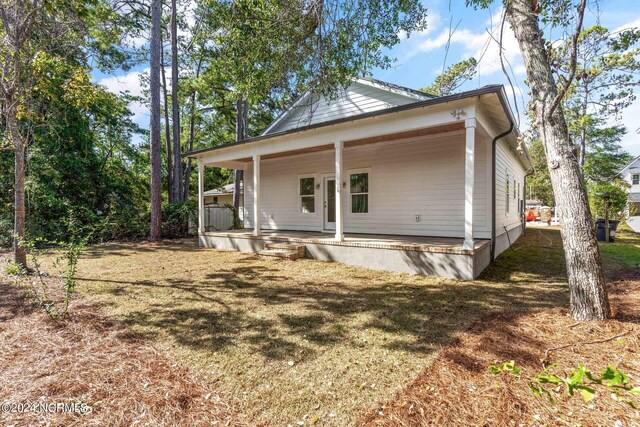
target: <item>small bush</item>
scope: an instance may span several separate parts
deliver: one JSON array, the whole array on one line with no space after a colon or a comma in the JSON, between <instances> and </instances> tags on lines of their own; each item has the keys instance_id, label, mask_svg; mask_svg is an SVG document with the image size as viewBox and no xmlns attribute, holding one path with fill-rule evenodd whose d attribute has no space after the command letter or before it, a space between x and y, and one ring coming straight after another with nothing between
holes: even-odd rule
<instances>
[{"instance_id":1,"label":"small bush","mask_svg":"<svg viewBox=\"0 0 640 427\"><path fill-rule=\"evenodd\" d=\"M13 231L13 221L9 219L4 219L0 218L0 247L9 247L12 245Z\"/></svg>"},{"instance_id":2,"label":"small bush","mask_svg":"<svg viewBox=\"0 0 640 427\"><path fill-rule=\"evenodd\" d=\"M12 278L14 284L21 286L27 290L29 296L33 298L37 306L42 309L53 319L62 318L68 314L71 300L75 292L77 265L80 257L94 233L79 225L76 219L72 217L62 222L70 239L63 241L50 241L43 238L25 238L20 243L29 257L32 270L31 274L23 267L18 264L9 264L4 272ZM60 267L63 273L64 281L61 291L55 289L58 284L58 280L47 280L41 266L41 257L44 253L53 248L57 249L57 256L54 261L54 266Z\"/></svg>"},{"instance_id":3,"label":"small bush","mask_svg":"<svg viewBox=\"0 0 640 427\"><path fill-rule=\"evenodd\" d=\"M187 237L189 234L189 219L195 217L197 210L197 202L189 199L188 201L164 205L162 215L162 234L163 238L176 238Z\"/></svg>"}]
</instances>

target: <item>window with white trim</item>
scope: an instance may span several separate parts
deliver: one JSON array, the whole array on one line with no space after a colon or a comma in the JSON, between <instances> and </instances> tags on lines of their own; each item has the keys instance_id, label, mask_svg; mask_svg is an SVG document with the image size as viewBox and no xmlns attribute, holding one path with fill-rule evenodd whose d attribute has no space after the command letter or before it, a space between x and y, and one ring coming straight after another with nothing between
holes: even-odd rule
<instances>
[{"instance_id":1,"label":"window with white trim","mask_svg":"<svg viewBox=\"0 0 640 427\"><path fill-rule=\"evenodd\" d=\"M640 183L640 174L633 174L632 177L632 185L639 185Z\"/></svg>"},{"instance_id":2,"label":"window with white trim","mask_svg":"<svg viewBox=\"0 0 640 427\"><path fill-rule=\"evenodd\" d=\"M312 176L308 177L299 177L299 182L300 213L307 214L311 214L315 213L315 177Z\"/></svg>"},{"instance_id":3,"label":"window with white trim","mask_svg":"<svg viewBox=\"0 0 640 427\"><path fill-rule=\"evenodd\" d=\"M349 174L349 183L351 203L351 214L364 214L369 213L369 171L354 171Z\"/></svg>"},{"instance_id":4,"label":"window with white trim","mask_svg":"<svg viewBox=\"0 0 640 427\"><path fill-rule=\"evenodd\" d=\"M507 170L504 172L506 173L505 188L505 214L509 214L510 194L510 182L509 171Z\"/></svg>"}]
</instances>

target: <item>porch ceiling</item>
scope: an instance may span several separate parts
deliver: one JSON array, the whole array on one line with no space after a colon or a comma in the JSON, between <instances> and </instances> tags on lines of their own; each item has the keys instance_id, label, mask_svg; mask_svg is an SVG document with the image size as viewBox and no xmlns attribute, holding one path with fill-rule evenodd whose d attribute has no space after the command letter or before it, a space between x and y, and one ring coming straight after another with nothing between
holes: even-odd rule
<instances>
[{"instance_id":1,"label":"porch ceiling","mask_svg":"<svg viewBox=\"0 0 640 427\"><path fill-rule=\"evenodd\" d=\"M425 128L380 135L372 137L349 140L344 140L344 148L350 147L402 140L424 136L428 136L465 130L464 120L459 122L437 126L425 127ZM322 145L301 149L291 150L260 156L263 160L286 157L295 155L334 150L334 143ZM252 157L245 157L236 160L237 162L248 163L252 162Z\"/></svg>"}]
</instances>

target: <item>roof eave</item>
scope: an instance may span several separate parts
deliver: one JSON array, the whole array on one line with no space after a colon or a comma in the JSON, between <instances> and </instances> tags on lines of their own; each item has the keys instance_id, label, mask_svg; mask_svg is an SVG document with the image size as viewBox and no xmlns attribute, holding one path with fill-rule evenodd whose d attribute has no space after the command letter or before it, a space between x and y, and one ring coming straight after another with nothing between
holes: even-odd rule
<instances>
[{"instance_id":1,"label":"roof eave","mask_svg":"<svg viewBox=\"0 0 640 427\"><path fill-rule=\"evenodd\" d=\"M514 135L518 135L513 114L508 106L505 93L502 85L489 85L481 88L456 94L433 98L408 104L370 112L354 116L346 117L324 122L278 132L262 135L240 141L232 142L202 149L196 150L183 154L183 157L188 157L197 158L199 155L210 152L248 144L260 141L272 139L290 134L333 126L339 124L357 121L369 118L392 114L405 111L471 98L494 93L498 95L502 102L507 106L506 111L509 116L510 120L514 120Z\"/></svg>"}]
</instances>

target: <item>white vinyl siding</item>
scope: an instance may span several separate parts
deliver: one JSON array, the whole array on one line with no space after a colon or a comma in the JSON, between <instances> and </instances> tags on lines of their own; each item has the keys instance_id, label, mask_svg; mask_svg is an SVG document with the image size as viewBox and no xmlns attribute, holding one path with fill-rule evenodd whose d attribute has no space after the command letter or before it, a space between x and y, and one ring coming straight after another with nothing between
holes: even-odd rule
<instances>
[{"instance_id":1,"label":"white vinyl siding","mask_svg":"<svg viewBox=\"0 0 640 427\"><path fill-rule=\"evenodd\" d=\"M324 122L407 104L418 101L418 99L411 98L403 95L354 82L348 88L339 90L336 99L330 100L320 96L308 96L292 109L286 117L268 132L273 133Z\"/></svg>"},{"instance_id":2,"label":"white vinyl siding","mask_svg":"<svg viewBox=\"0 0 640 427\"><path fill-rule=\"evenodd\" d=\"M371 233L455 237L464 237L464 182L465 178L464 161L465 139L464 132L349 148L344 149L345 186L349 191L349 174L355 171L369 170L369 214L350 214L349 204L350 192L344 194L345 209L344 222L344 231L348 233ZM323 226L323 213L316 216L298 214L298 177L313 172L316 176L333 175L335 154L333 150L261 161L261 207L262 227L266 229L321 231ZM489 192L490 182L489 153L486 140L478 136L476 140L474 201L474 237L479 238L491 238ZM246 173L246 200L253 200L252 173L250 168ZM318 206L322 206L324 188L314 190ZM253 214L249 211L245 227L252 227ZM248 203L248 210L252 209L252 204Z\"/></svg>"},{"instance_id":3,"label":"white vinyl siding","mask_svg":"<svg viewBox=\"0 0 640 427\"><path fill-rule=\"evenodd\" d=\"M505 227L509 230L521 224L520 209L520 203L518 199L518 194L522 194L520 189L524 184L524 176L525 172L524 168L517 158L515 153L511 150L503 140L499 140L496 147L496 235L498 236L505 233Z\"/></svg>"}]
</instances>

